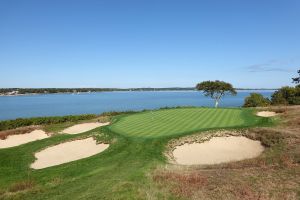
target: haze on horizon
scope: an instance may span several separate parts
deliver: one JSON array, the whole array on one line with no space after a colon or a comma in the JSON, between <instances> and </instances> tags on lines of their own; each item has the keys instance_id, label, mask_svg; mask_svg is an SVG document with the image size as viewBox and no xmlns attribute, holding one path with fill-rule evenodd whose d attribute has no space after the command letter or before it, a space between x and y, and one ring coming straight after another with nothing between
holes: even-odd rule
<instances>
[{"instance_id":1,"label":"haze on horizon","mask_svg":"<svg viewBox=\"0 0 300 200\"><path fill-rule=\"evenodd\" d=\"M227 81L239 88L278 88L285 85L293 85L291 79L300 67L300 28L299 24L300 16L300 1L296 0L261 1L257 0L249 1L227 0L229 1L157 0L150 1L130 0L125 1L117 0L94 0L86 1L58 0L46 1L30 0L26 1L8 0L1 0L0 5L0 66L1 72L0 87L74 87L128 88L139 87L193 87L197 82L217 79Z\"/></svg>"}]
</instances>

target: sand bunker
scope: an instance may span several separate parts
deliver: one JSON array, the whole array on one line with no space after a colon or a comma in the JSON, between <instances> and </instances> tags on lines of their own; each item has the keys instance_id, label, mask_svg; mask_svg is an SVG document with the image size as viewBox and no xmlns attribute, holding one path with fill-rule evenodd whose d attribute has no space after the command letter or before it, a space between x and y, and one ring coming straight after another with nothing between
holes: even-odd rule
<instances>
[{"instance_id":1,"label":"sand bunker","mask_svg":"<svg viewBox=\"0 0 300 200\"><path fill-rule=\"evenodd\" d=\"M40 130L35 130L29 133L16 135L9 135L6 139L2 140L0 140L0 148L7 148L16 146L34 141L43 139L49 137L44 131Z\"/></svg>"},{"instance_id":2,"label":"sand bunker","mask_svg":"<svg viewBox=\"0 0 300 200\"><path fill-rule=\"evenodd\" d=\"M96 122L94 123L84 123L75 125L70 127L63 130L62 133L73 134L77 134L89 131L90 130L94 129L101 126L105 126L109 124L109 122L103 123Z\"/></svg>"},{"instance_id":3,"label":"sand bunker","mask_svg":"<svg viewBox=\"0 0 300 200\"><path fill-rule=\"evenodd\" d=\"M176 163L184 165L194 165L217 164L226 162L237 161L256 157L263 152L264 148L259 141L255 141L242 136L230 136L228 137L215 137L206 142L200 143L185 144L177 147L173 152L174 160L175 158Z\"/></svg>"},{"instance_id":4,"label":"sand bunker","mask_svg":"<svg viewBox=\"0 0 300 200\"><path fill-rule=\"evenodd\" d=\"M277 115L277 113L269 111L260 111L262 112L257 112L257 114L255 115L262 117L272 117Z\"/></svg>"},{"instance_id":5,"label":"sand bunker","mask_svg":"<svg viewBox=\"0 0 300 200\"><path fill-rule=\"evenodd\" d=\"M65 163L73 161L92 156L101 152L108 148L110 146L107 144L96 144L96 141L91 137L89 138L72 141L56 145L43 150L35 154L35 156L37 159L31 166L31 168L36 169L40 169Z\"/></svg>"}]
</instances>

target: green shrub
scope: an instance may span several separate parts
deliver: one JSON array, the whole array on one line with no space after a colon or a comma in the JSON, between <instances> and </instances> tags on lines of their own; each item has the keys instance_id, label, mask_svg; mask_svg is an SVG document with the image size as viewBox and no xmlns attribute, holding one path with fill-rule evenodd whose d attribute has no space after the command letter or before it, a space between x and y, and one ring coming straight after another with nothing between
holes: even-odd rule
<instances>
[{"instance_id":1,"label":"green shrub","mask_svg":"<svg viewBox=\"0 0 300 200\"><path fill-rule=\"evenodd\" d=\"M285 99L285 98L281 92L277 91L273 93L271 97L271 101L272 105L287 105L288 103L287 99Z\"/></svg>"},{"instance_id":2,"label":"green shrub","mask_svg":"<svg viewBox=\"0 0 300 200\"><path fill-rule=\"evenodd\" d=\"M300 87L296 86L297 87L290 87L286 86L281 88L277 91L273 93L271 100L272 104L275 105L288 105L286 104L295 105L300 105Z\"/></svg>"},{"instance_id":3,"label":"green shrub","mask_svg":"<svg viewBox=\"0 0 300 200\"><path fill-rule=\"evenodd\" d=\"M258 93L251 93L250 96L246 97L244 103L243 107L264 107L270 105L270 100L267 98L266 98L262 95Z\"/></svg>"},{"instance_id":4,"label":"green shrub","mask_svg":"<svg viewBox=\"0 0 300 200\"><path fill-rule=\"evenodd\" d=\"M288 99L290 100L288 100L291 105L300 105L300 96L296 96L294 97Z\"/></svg>"}]
</instances>

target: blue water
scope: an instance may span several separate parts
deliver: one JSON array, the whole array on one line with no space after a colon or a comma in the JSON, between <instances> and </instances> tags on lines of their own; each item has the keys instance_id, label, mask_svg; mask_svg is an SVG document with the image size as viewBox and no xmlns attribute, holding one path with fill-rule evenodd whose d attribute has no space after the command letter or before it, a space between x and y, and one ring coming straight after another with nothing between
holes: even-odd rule
<instances>
[{"instance_id":1,"label":"blue water","mask_svg":"<svg viewBox=\"0 0 300 200\"><path fill-rule=\"evenodd\" d=\"M167 106L171 107L176 106L213 106L214 104L213 100L196 91L166 91L162 92L106 92L73 94L46 94L38 95L16 96L0 96L0 120L13 119L23 117L54 116L58 116L93 113L98 114L109 111L121 111L132 110L153 109ZM221 107L239 107L243 105L244 99L247 96L253 91L238 91L238 95L225 97L220 104ZM274 91L255 91L260 93L269 98Z\"/></svg>"}]
</instances>

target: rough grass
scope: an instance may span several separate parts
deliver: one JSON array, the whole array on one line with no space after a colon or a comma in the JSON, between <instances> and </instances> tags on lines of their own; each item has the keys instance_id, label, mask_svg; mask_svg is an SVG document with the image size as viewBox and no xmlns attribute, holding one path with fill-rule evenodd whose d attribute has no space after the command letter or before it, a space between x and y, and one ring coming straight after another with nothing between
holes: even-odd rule
<instances>
[{"instance_id":1,"label":"rough grass","mask_svg":"<svg viewBox=\"0 0 300 200\"><path fill-rule=\"evenodd\" d=\"M149 111L117 118L115 123L110 127L112 131L131 137L140 137L153 138L176 135L180 135L197 131L220 128L243 127L253 126L259 124L263 119L252 114L252 110L242 109L230 109L222 108L218 109L208 108L179 108L177 109L169 109L153 111L154 112Z\"/></svg>"},{"instance_id":2,"label":"rough grass","mask_svg":"<svg viewBox=\"0 0 300 200\"><path fill-rule=\"evenodd\" d=\"M259 140L267 147L263 154L257 158L242 161L203 167L181 167L169 166L158 170L153 174L153 179L160 187L169 188L168 191L180 199L246 199L250 200L263 199L270 199L275 200L288 199L295 200L300 198L300 190L299 186L300 182L300 149L299 145L300 141L300 124L294 122L300 118L300 107L289 107L282 117L284 121L275 127L263 128L250 128L245 134L250 138ZM192 181L187 183L185 180L190 180L190 177L195 177Z\"/></svg>"},{"instance_id":3,"label":"rough grass","mask_svg":"<svg viewBox=\"0 0 300 200\"><path fill-rule=\"evenodd\" d=\"M10 186L11 187L7 190L10 192L16 192L25 190L33 188L35 184L33 180L25 180L23 181L17 182Z\"/></svg>"}]
</instances>

